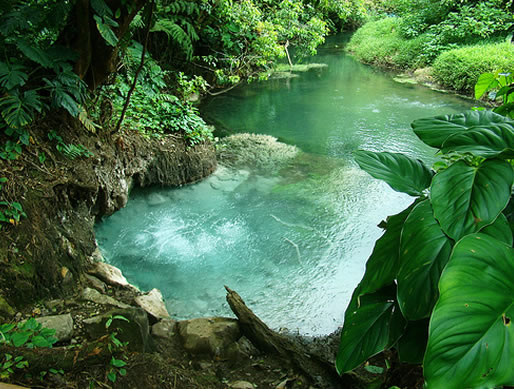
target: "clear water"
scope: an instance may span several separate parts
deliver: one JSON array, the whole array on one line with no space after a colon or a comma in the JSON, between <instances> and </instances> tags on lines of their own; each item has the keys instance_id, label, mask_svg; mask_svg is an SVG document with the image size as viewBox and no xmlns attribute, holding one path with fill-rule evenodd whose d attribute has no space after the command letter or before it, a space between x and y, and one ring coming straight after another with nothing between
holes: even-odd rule
<instances>
[{"instance_id":1,"label":"clear water","mask_svg":"<svg viewBox=\"0 0 514 389\"><path fill-rule=\"evenodd\" d=\"M290 80L275 80L241 87L211 100L204 108L205 113L231 131L270 134L287 143L296 145L304 151L286 168L277 171L261 172L248 166L235 170L220 168L215 174L200 183L176 189L135 189L126 207L96 226L97 240L107 260L122 269L128 280L143 289L159 288L163 293L170 313L178 319L230 314L225 298L224 284L236 290L254 312L273 328L285 328L305 334L320 335L330 333L342 324L344 312L354 288L362 277L367 259L381 231L376 225L388 215L398 212L411 202L409 196L398 193L359 170L350 155L358 148L401 152L433 161L433 150L423 145L411 132L409 124L413 119L439 114L455 113L468 108L468 103L458 98L411 85L397 84L389 75L359 64L335 48L337 41L332 41L313 61L329 64L328 68L309 72Z\"/></svg>"}]
</instances>

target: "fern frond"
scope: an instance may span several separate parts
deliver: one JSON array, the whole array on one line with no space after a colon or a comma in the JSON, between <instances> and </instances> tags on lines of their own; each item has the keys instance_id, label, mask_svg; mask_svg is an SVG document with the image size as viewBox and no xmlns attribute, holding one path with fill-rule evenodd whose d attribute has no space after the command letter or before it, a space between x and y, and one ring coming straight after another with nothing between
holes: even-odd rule
<instances>
[{"instance_id":1,"label":"fern frond","mask_svg":"<svg viewBox=\"0 0 514 389\"><path fill-rule=\"evenodd\" d=\"M92 133L96 133L96 129L101 127L100 126L92 121L89 117L86 110L85 110L83 106L79 106L79 110L78 119L87 130Z\"/></svg>"},{"instance_id":2,"label":"fern frond","mask_svg":"<svg viewBox=\"0 0 514 389\"><path fill-rule=\"evenodd\" d=\"M169 19L161 19L155 23L151 31L156 32L160 31L166 33L169 40L171 40L179 46L185 53L187 58L190 59L192 58L193 50L193 44L191 39L187 32L180 26L173 21Z\"/></svg>"}]
</instances>

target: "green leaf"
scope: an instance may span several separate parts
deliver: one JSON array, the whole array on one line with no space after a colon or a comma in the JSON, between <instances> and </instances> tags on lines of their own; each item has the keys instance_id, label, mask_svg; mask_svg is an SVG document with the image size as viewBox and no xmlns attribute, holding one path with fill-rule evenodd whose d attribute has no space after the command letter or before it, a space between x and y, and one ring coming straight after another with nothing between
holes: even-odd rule
<instances>
[{"instance_id":1,"label":"green leaf","mask_svg":"<svg viewBox=\"0 0 514 389\"><path fill-rule=\"evenodd\" d=\"M514 371L512 367L514 351L514 280L514 253L512 248L495 239L483 234L474 234L465 237L455 246L451 259L441 277L440 284L440 296L431 318L428 344L424 362L424 373L428 388L489 388L514 384Z\"/></svg>"},{"instance_id":2,"label":"green leaf","mask_svg":"<svg viewBox=\"0 0 514 389\"><path fill-rule=\"evenodd\" d=\"M116 377L116 372L112 371L107 374L107 377L111 382L115 383L116 381L117 375Z\"/></svg>"},{"instance_id":3,"label":"green leaf","mask_svg":"<svg viewBox=\"0 0 514 389\"><path fill-rule=\"evenodd\" d=\"M112 366L117 367L124 367L126 364L126 362L122 360L112 357L111 362Z\"/></svg>"},{"instance_id":4,"label":"green leaf","mask_svg":"<svg viewBox=\"0 0 514 389\"><path fill-rule=\"evenodd\" d=\"M402 362L414 364L421 364L425 353L428 337L428 332L429 320L427 319L416 321L412 321L408 322L404 333L397 343L396 347L398 351L399 357Z\"/></svg>"},{"instance_id":5,"label":"green leaf","mask_svg":"<svg viewBox=\"0 0 514 389\"><path fill-rule=\"evenodd\" d=\"M91 6L96 13L98 15L102 17L107 16L113 17L113 13L109 6L106 4L104 0L91 0L90 2Z\"/></svg>"},{"instance_id":6,"label":"green leaf","mask_svg":"<svg viewBox=\"0 0 514 389\"><path fill-rule=\"evenodd\" d=\"M460 161L452 165L447 169L435 175L431 189L431 200L435 217L439 222L443 230L448 236L457 241L466 234L473 233L494 222L500 213L506 206L510 198L512 184L514 176L512 167L509 163L499 160L487 160L477 167L468 166L465 162Z\"/></svg>"},{"instance_id":7,"label":"green leaf","mask_svg":"<svg viewBox=\"0 0 514 389\"><path fill-rule=\"evenodd\" d=\"M364 366L364 369L369 372L373 374L381 374L384 372L384 368L378 366L370 365L366 365L368 366Z\"/></svg>"},{"instance_id":8,"label":"green leaf","mask_svg":"<svg viewBox=\"0 0 514 389\"><path fill-rule=\"evenodd\" d=\"M409 320L417 320L429 317L438 296L438 284L440 275L450 256L452 247L452 242L443 232L433 214L429 200L424 200L415 207L406 219L401 235L400 262L400 269L397 276L398 292L398 302L404 316Z\"/></svg>"},{"instance_id":9,"label":"green leaf","mask_svg":"<svg viewBox=\"0 0 514 389\"><path fill-rule=\"evenodd\" d=\"M393 285L376 293L359 297L359 289L355 290L352 300L345 314L344 325L341 334L341 339L336 360L336 368L339 374L347 372L355 368L374 355L388 348L395 343L401 335L405 325L405 321L395 300L396 289Z\"/></svg>"},{"instance_id":10,"label":"green leaf","mask_svg":"<svg viewBox=\"0 0 514 389\"><path fill-rule=\"evenodd\" d=\"M468 131L453 135L449 137L445 140L441 149L443 153L448 153L453 151L463 153L468 152L486 158L496 157L501 154L506 158L514 158L514 121L502 123L490 124L486 127L480 127L472 129Z\"/></svg>"},{"instance_id":11,"label":"green leaf","mask_svg":"<svg viewBox=\"0 0 514 389\"><path fill-rule=\"evenodd\" d=\"M509 223L505 215L501 213L492 225L487 226L480 230L481 233L488 235L510 246L514 245L513 244L513 238L512 231L510 227Z\"/></svg>"},{"instance_id":12,"label":"green leaf","mask_svg":"<svg viewBox=\"0 0 514 389\"><path fill-rule=\"evenodd\" d=\"M16 87L20 87L24 85L28 79L28 74L25 67L17 64L10 65L10 66L3 62L0 62L0 86L4 87L5 89L10 90Z\"/></svg>"},{"instance_id":13,"label":"green leaf","mask_svg":"<svg viewBox=\"0 0 514 389\"><path fill-rule=\"evenodd\" d=\"M22 39L17 39L16 44L19 50L28 58L32 61L37 63L45 68L52 68L53 64L52 58L44 51L37 47L32 46L26 41Z\"/></svg>"},{"instance_id":14,"label":"green leaf","mask_svg":"<svg viewBox=\"0 0 514 389\"><path fill-rule=\"evenodd\" d=\"M34 336L32 339L32 342L35 347L42 347L47 348L51 346L51 344L43 337L39 335L38 336Z\"/></svg>"},{"instance_id":15,"label":"green leaf","mask_svg":"<svg viewBox=\"0 0 514 389\"><path fill-rule=\"evenodd\" d=\"M479 99L488 91L497 87L498 86L498 82L494 73L484 73L479 76L477 83L475 85L475 99Z\"/></svg>"},{"instance_id":16,"label":"green leaf","mask_svg":"<svg viewBox=\"0 0 514 389\"><path fill-rule=\"evenodd\" d=\"M114 47L116 46L118 42L118 38L117 37L113 31L108 25L103 23L102 19L98 16L94 14L94 19L96 22L97 28L100 34L105 40L108 44Z\"/></svg>"},{"instance_id":17,"label":"green leaf","mask_svg":"<svg viewBox=\"0 0 514 389\"><path fill-rule=\"evenodd\" d=\"M400 236L405 221L417 202L415 202L399 214L387 217L385 232L376 242L372 253L366 264L366 270L361 283L361 294L373 293L382 288L393 283L397 276L400 265L399 260Z\"/></svg>"},{"instance_id":18,"label":"green leaf","mask_svg":"<svg viewBox=\"0 0 514 389\"><path fill-rule=\"evenodd\" d=\"M415 133L422 141L430 146L437 148L441 148L444 142L449 136L464 132L474 127L482 127L497 123L509 122L510 119L490 111L465 111L467 112L456 114L439 116L415 120L411 125Z\"/></svg>"},{"instance_id":19,"label":"green leaf","mask_svg":"<svg viewBox=\"0 0 514 389\"><path fill-rule=\"evenodd\" d=\"M396 191L406 193L412 196L419 196L430 185L432 177L432 173L421 161L413 159L402 154L386 152L375 152L360 150L355 153L355 159L361 168L374 177L385 181Z\"/></svg>"},{"instance_id":20,"label":"green leaf","mask_svg":"<svg viewBox=\"0 0 514 389\"><path fill-rule=\"evenodd\" d=\"M12 334L11 339L12 344L16 347L20 347L24 345L29 339L31 332L25 331L23 332L16 332Z\"/></svg>"}]
</instances>

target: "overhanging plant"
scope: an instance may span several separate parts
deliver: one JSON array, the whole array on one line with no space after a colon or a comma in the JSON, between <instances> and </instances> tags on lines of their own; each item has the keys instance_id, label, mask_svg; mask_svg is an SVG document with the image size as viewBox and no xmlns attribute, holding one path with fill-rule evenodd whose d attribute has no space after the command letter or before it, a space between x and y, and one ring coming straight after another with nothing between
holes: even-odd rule
<instances>
[{"instance_id":1,"label":"overhanging plant","mask_svg":"<svg viewBox=\"0 0 514 389\"><path fill-rule=\"evenodd\" d=\"M416 120L412 124L414 132L425 143L440 150L442 161L434 165L434 170L428 168L420 161L401 154L385 152L356 151L355 158L359 165L372 176L386 181L393 189L416 197L415 201L403 212L387 218L384 233L377 241L367 264L364 276L354 293L345 315L336 367L340 374L352 370L372 356L391 347L396 348L402 362L422 363L427 388L489 388L514 384L514 263L511 202L514 173L511 161L514 156L514 120L489 111L469 111L463 113Z\"/></svg>"}]
</instances>

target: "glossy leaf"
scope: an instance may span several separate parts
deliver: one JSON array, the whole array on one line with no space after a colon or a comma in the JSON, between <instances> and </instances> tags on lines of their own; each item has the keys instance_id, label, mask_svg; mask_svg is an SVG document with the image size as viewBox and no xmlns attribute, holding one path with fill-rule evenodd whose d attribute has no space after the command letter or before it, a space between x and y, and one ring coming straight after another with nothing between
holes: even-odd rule
<instances>
[{"instance_id":1,"label":"glossy leaf","mask_svg":"<svg viewBox=\"0 0 514 389\"><path fill-rule=\"evenodd\" d=\"M346 311L344 324L341 334L339 350L336 360L336 368L339 374L352 370L374 355L392 346L402 334L405 323L395 299L396 289L393 285L376 293L359 297L359 289L355 291L350 305Z\"/></svg>"},{"instance_id":2,"label":"glossy leaf","mask_svg":"<svg viewBox=\"0 0 514 389\"><path fill-rule=\"evenodd\" d=\"M475 99L479 99L488 91L497 87L499 83L494 73L482 73L479 77L475 86Z\"/></svg>"},{"instance_id":3,"label":"glossy leaf","mask_svg":"<svg viewBox=\"0 0 514 389\"><path fill-rule=\"evenodd\" d=\"M514 285L514 253L512 248L495 239L483 234L473 234L465 237L457 243L448 264L441 277L440 284L440 296L431 318L427 350L424 361L424 372L428 389L435 388L490 388L506 385L514 385L514 371L513 367L514 353Z\"/></svg>"},{"instance_id":4,"label":"glossy leaf","mask_svg":"<svg viewBox=\"0 0 514 389\"><path fill-rule=\"evenodd\" d=\"M51 68L53 64L52 58L43 50L37 47L31 45L26 41L22 39L17 39L16 44L17 46L24 55L32 61L46 68Z\"/></svg>"},{"instance_id":5,"label":"glossy leaf","mask_svg":"<svg viewBox=\"0 0 514 389\"><path fill-rule=\"evenodd\" d=\"M360 150L355 153L355 159L361 168L374 177L383 180L387 183L396 191L406 193L412 196L419 196L430 184L432 177L431 171L420 161L409 157L402 154L386 152L375 152Z\"/></svg>"},{"instance_id":6,"label":"glossy leaf","mask_svg":"<svg viewBox=\"0 0 514 389\"><path fill-rule=\"evenodd\" d=\"M109 25L105 24L100 16L94 15L94 19L96 23L97 27L98 30L100 34L109 45L114 47L118 44L118 39L116 35Z\"/></svg>"},{"instance_id":7,"label":"glossy leaf","mask_svg":"<svg viewBox=\"0 0 514 389\"><path fill-rule=\"evenodd\" d=\"M399 214L387 217L385 232L376 242L373 251L366 264L366 270L361 283L361 294L373 293L382 288L393 283L398 273L399 268L400 236L405 220L414 207L416 203L414 203Z\"/></svg>"},{"instance_id":8,"label":"glossy leaf","mask_svg":"<svg viewBox=\"0 0 514 389\"><path fill-rule=\"evenodd\" d=\"M432 147L441 148L445 140L450 136L464 132L472 128L486 126L497 123L509 122L510 119L490 111L465 111L467 112L456 114L439 116L415 120L411 125L416 135L425 143Z\"/></svg>"},{"instance_id":9,"label":"glossy leaf","mask_svg":"<svg viewBox=\"0 0 514 389\"><path fill-rule=\"evenodd\" d=\"M451 254L452 242L443 232L433 215L430 200L425 200L417 205L408 216L404 225L401 238L400 259L400 269L397 277L398 291L398 302L404 316L409 320L417 320L429 317L438 296L438 284L441 273Z\"/></svg>"},{"instance_id":10,"label":"glossy leaf","mask_svg":"<svg viewBox=\"0 0 514 389\"><path fill-rule=\"evenodd\" d=\"M507 162L499 160L487 160L478 167L472 167L461 161L452 165L447 169L435 175L431 188L431 200L435 217L439 222L443 230L448 236L457 241L466 234L473 233L494 222L500 213L506 206L510 198L512 182L514 178L512 166Z\"/></svg>"},{"instance_id":11,"label":"glossy leaf","mask_svg":"<svg viewBox=\"0 0 514 389\"><path fill-rule=\"evenodd\" d=\"M480 230L480 232L490 236L510 246L514 245L513 244L513 237L511 228L507 219L505 215L502 212L495 221L494 223Z\"/></svg>"},{"instance_id":12,"label":"glossy leaf","mask_svg":"<svg viewBox=\"0 0 514 389\"><path fill-rule=\"evenodd\" d=\"M404 333L396 345L400 360L407 363L418 364L422 363L426 348L428 339L428 330L429 320L427 319L408 322Z\"/></svg>"},{"instance_id":13,"label":"glossy leaf","mask_svg":"<svg viewBox=\"0 0 514 389\"><path fill-rule=\"evenodd\" d=\"M443 143L442 152L448 153L453 151L463 153L468 152L485 158L489 158L497 156L501 154L506 158L514 158L514 121L502 123L490 124L486 127L480 127L448 137Z\"/></svg>"}]
</instances>

